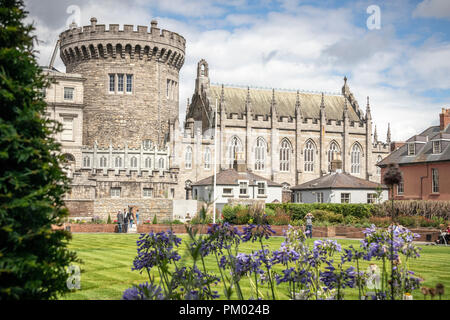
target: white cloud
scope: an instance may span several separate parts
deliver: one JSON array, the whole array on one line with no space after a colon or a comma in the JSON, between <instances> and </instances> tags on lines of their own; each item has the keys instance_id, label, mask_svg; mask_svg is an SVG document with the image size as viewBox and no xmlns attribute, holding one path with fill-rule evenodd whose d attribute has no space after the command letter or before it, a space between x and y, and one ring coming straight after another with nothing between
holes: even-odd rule
<instances>
[{"instance_id":1,"label":"white cloud","mask_svg":"<svg viewBox=\"0 0 450 320\"><path fill-rule=\"evenodd\" d=\"M450 19L450 1L446 0L425 0L418 4L416 8L413 12L413 17L432 18L439 18L437 19L443 18Z\"/></svg>"}]
</instances>

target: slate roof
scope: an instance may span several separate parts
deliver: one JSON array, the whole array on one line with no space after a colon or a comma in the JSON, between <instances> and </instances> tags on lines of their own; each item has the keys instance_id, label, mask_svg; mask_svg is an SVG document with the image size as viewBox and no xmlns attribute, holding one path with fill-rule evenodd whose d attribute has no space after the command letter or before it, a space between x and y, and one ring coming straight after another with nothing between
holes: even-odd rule
<instances>
[{"instance_id":1,"label":"slate roof","mask_svg":"<svg viewBox=\"0 0 450 320\"><path fill-rule=\"evenodd\" d=\"M347 173L343 173L335 172L307 182L290 188L293 190L305 190L328 189L375 189L380 186L384 189L387 189L387 187L378 183L358 178Z\"/></svg>"},{"instance_id":2,"label":"slate roof","mask_svg":"<svg viewBox=\"0 0 450 320\"><path fill-rule=\"evenodd\" d=\"M378 164L380 167L384 167L390 164L406 164L430 162L449 161L450 159L450 125L441 132L440 130L440 126L431 126L418 135L416 135L408 139L404 145L393 152ZM441 140L441 153L433 154L433 141L437 140ZM408 156L408 143L412 143L415 142L415 155ZM419 143L424 142L426 143Z\"/></svg>"},{"instance_id":3,"label":"slate roof","mask_svg":"<svg viewBox=\"0 0 450 320\"><path fill-rule=\"evenodd\" d=\"M238 114L245 113L245 103L247 96L248 88L242 88L228 87L224 86L224 94L226 109L226 113L236 113ZM272 90L256 89L250 88L251 109L255 115L271 115ZM297 97L297 92L281 91L275 90L276 111L278 116L286 116L295 117L295 108ZM320 118L321 94L307 93L299 92L300 106L303 118ZM325 113L327 119L342 120L345 102L345 98L341 95L330 95L324 94ZM361 121L353 108L349 102L347 102L349 121ZM222 86L212 85L210 87L211 96L221 97Z\"/></svg>"},{"instance_id":4,"label":"slate roof","mask_svg":"<svg viewBox=\"0 0 450 320\"><path fill-rule=\"evenodd\" d=\"M268 187L282 187L282 185L270 180L260 176L248 171L239 172L234 169L229 169L220 171L216 175L216 185L239 185L238 180L248 180L250 186L256 185L256 181L266 181ZM213 175L192 184L192 186L196 186L211 185L213 184Z\"/></svg>"}]
</instances>

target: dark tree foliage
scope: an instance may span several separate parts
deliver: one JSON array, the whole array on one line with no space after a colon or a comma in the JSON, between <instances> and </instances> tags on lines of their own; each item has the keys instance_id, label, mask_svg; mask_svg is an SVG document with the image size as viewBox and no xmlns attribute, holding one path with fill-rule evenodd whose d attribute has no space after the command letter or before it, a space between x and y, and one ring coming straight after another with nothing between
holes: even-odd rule
<instances>
[{"instance_id":1,"label":"dark tree foliage","mask_svg":"<svg viewBox=\"0 0 450 320\"><path fill-rule=\"evenodd\" d=\"M53 299L69 290L66 283L68 276L66 268L73 262L78 261L74 252L68 250L67 246L71 234L64 231L52 231L52 225L60 224L62 220L68 213L64 207L63 196L68 189L68 180L61 167L63 159L59 152L61 146L51 137L61 130L60 126L44 118L45 103L42 90L47 84L37 63L33 46L34 37L32 33L34 29L32 25L24 25L23 21L27 14L22 0L0 0L0 300L19 299Z\"/></svg>"}]
</instances>

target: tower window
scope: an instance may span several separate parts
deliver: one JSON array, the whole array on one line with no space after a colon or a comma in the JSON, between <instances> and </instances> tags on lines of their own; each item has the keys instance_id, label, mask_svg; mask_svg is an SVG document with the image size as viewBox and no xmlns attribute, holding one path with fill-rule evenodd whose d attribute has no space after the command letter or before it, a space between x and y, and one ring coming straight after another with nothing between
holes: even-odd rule
<instances>
[{"instance_id":1,"label":"tower window","mask_svg":"<svg viewBox=\"0 0 450 320\"><path fill-rule=\"evenodd\" d=\"M132 93L133 76L134 75L128 74L127 73L126 84L126 92L128 93Z\"/></svg>"},{"instance_id":2,"label":"tower window","mask_svg":"<svg viewBox=\"0 0 450 320\"><path fill-rule=\"evenodd\" d=\"M118 74L118 92L123 92L124 90L124 75L122 74Z\"/></svg>"},{"instance_id":3,"label":"tower window","mask_svg":"<svg viewBox=\"0 0 450 320\"><path fill-rule=\"evenodd\" d=\"M109 92L114 93L115 91L115 74L110 74L109 77Z\"/></svg>"}]
</instances>

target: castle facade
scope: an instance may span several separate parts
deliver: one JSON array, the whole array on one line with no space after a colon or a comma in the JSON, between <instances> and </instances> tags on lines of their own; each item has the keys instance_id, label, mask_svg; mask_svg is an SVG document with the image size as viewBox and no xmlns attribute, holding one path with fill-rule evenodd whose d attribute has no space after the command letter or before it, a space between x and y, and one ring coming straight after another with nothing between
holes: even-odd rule
<instances>
[{"instance_id":1,"label":"castle facade","mask_svg":"<svg viewBox=\"0 0 450 320\"><path fill-rule=\"evenodd\" d=\"M243 157L247 170L282 185L287 196L291 187L329 173L332 160L339 156L343 162L343 171L367 180L380 182L380 173L375 164L389 154L390 133L386 143L381 143L373 130L369 99L363 113L354 97L345 78L341 93L335 94L211 85L208 62L201 60L198 64L194 93L187 106L185 123L180 127L179 114L179 72L185 60L185 39L176 33L158 29L156 21L152 21L150 30L145 26L124 25L123 31L116 25L110 25L108 30L93 17L90 26L78 27L73 25L59 36L60 55L66 67L66 74L49 68L47 73L53 84L47 91L48 115L62 122L64 129L59 138L66 156L68 173L72 178L72 187L65 200L73 216L98 216L104 218L130 205L138 206L144 219L157 215L161 218L172 218L177 210L184 211L181 200L193 201L192 184L213 174L215 162L217 172L231 168L239 155Z\"/></svg>"}]
</instances>

